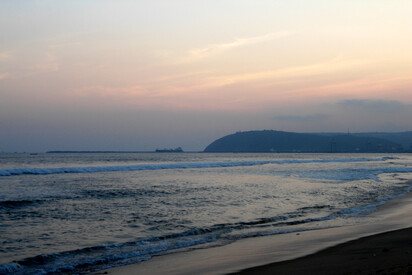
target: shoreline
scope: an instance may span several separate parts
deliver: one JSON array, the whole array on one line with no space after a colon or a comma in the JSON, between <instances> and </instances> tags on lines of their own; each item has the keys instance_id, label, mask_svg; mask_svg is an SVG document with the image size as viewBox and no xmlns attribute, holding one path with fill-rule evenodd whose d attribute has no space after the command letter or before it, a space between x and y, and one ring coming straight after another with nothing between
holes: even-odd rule
<instances>
[{"instance_id":1,"label":"shoreline","mask_svg":"<svg viewBox=\"0 0 412 275\"><path fill-rule=\"evenodd\" d=\"M333 249L340 245L353 241L357 242L358 238L370 237L387 232L412 227L410 216L412 212L412 192L392 200L381 206L371 215L380 217L379 221L372 223L362 224L285 234L243 239L224 246L201 249L185 252L180 252L154 257L147 261L129 265L102 270L93 274L109 274L114 275L135 274L223 274L243 272L239 274L251 274L251 270L255 271L268 265L272 268L279 268L275 266L281 262L297 261L301 258L313 256L326 249Z\"/></svg>"}]
</instances>

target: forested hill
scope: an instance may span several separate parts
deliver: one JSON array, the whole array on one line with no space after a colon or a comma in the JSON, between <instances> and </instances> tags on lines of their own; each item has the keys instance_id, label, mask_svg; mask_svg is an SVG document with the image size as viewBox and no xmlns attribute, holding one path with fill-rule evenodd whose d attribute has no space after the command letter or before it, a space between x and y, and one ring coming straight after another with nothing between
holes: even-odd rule
<instances>
[{"instance_id":1,"label":"forested hill","mask_svg":"<svg viewBox=\"0 0 412 275\"><path fill-rule=\"evenodd\" d=\"M327 153L332 152L405 152L410 148L404 148L401 144L388 139L386 134L386 139L370 136L351 134L325 134L299 133L267 130L255 131L239 132L217 139L205 148L204 152L323 152Z\"/></svg>"}]
</instances>

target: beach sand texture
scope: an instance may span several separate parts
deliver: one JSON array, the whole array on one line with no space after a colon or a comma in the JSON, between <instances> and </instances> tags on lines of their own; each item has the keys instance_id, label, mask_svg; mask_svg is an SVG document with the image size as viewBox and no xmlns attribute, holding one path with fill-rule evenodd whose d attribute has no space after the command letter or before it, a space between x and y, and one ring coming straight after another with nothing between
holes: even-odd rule
<instances>
[{"instance_id":1,"label":"beach sand texture","mask_svg":"<svg viewBox=\"0 0 412 275\"><path fill-rule=\"evenodd\" d=\"M292 260L275 263L243 270L234 274L244 275L251 274L347 274L412 274L412 227L406 229L398 230L366 237L329 248L308 256Z\"/></svg>"}]
</instances>

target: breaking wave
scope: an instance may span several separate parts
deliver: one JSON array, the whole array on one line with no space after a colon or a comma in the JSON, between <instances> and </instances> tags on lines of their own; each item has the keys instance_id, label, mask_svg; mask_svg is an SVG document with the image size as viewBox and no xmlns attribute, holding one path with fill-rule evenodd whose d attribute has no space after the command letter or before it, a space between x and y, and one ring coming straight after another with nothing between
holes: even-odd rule
<instances>
[{"instance_id":1,"label":"breaking wave","mask_svg":"<svg viewBox=\"0 0 412 275\"><path fill-rule=\"evenodd\" d=\"M40 255L11 262L0 265L0 274L14 274L18 275L27 274L46 274L69 273L80 273L99 270L149 260L154 255L160 255L170 253L177 249L189 249L194 246L205 245L220 245L229 243L240 239L260 236L280 234L310 230L310 223L334 219L345 214L337 212L323 216L308 218L302 213L309 209L301 209L284 215L234 223L216 224L212 226L203 228L192 228L182 232L169 234L157 237L145 238L130 242L95 246L74 250ZM313 210L321 210L330 206L314 206ZM297 225L307 225L308 227L293 228ZM350 213L356 212L356 209L351 209Z\"/></svg>"},{"instance_id":2,"label":"breaking wave","mask_svg":"<svg viewBox=\"0 0 412 275\"><path fill-rule=\"evenodd\" d=\"M263 161L249 161L227 162L204 162L182 163L147 164L130 165L120 166L99 166L77 167L46 168L22 168L0 169L0 176L8 176L23 175L27 174L34 175L59 174L66 173L86 173L109 172L134 171L149 170L179 169L208 168L238 167L241 166L252 166L270 164L285 164L314 163L357 162L383 161L393 158L386 157L381 158L363 158L341 159L325 159L303 160L285 160Z\"/></svg>"}]
</instances>

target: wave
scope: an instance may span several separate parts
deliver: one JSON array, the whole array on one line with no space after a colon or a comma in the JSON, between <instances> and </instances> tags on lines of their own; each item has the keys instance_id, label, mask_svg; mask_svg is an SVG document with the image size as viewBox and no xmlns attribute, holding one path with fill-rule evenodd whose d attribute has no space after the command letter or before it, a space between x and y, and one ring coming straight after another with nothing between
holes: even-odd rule
<instances>
[{"instance_id":1,"label":"wave","mask_svg":"<svg viewBox=\"0 0 412 275\"><path fill-rule=\"evenodd\" d=\"M364 216L372 213L376 211L377 207L384 205L387 202L394 199L399 198L404 196L412 191L412 185L410 185L405 187L398 193L394 193L384 197L378 198L376 202L374 203L369 204L361 206L348 208L341 210L336 213L337 215L346 216Z\"/></svg>"},{"instance_id":2,"label":"wave","mask_svg":"<svg viewBox=\"0 0 412 275\"><path fill-rule=\"evenodd\" d=\"M39 203L42 201L37 199L35 200L10 200L0 201L0 209L3 208L9 208L7 209L13 208L17 208L30 206L37 203Z\"/></svg>"},{"instance_id":3,"label":"wave","mask_svg":"<svg viewBox=\"0 0 412 275\"><path fill-rule=\"evenodd\" d=\"M249 161L227 162L204 162L182 163L143 164L118 166L99 166L77 167L46 168L22 168L0 169L0 176L32 175L62 174L65 173L86 173L109 172L137 171L146 170L184 169L215 168L249 166L253 166L269 164L293 164L316 163L356 162L383 161L394 158L386 157L381 158L359 158L337 159L323 159L301 160L284 160L262 161Z\"/></svg>"},{"instance_id":4,"label":"wave","mask_svg":"<svg viewBox=\"0 0 412 275\"><path fill-rule=\"evenodd\" d=\"M283 215L233 223L216 224L209 227L199 228L191 228L183 232L167 234L162 236L145 238L130 242L95 246L74 250L40 255L0 265L0 274L52 274L65 273L76 274L87 273L113 267L125 265L149 260L155 255L162 255L172 253L177 249L183 249L192 250L194 246L199 247L224 245L245 238L301 232L313 229L310 224L337 219L345 216L366 215L373 209L391 199L403 195L411 190L412 186L408 186L402 194L389 196L369 205L339 210L334 209L329 205L315 205L298 209L294 212L287 213ZM307 212L311 212L311 216L307 216ZM325 214L323 210L328 210Z\"/></svg>"},{"instance_id":5,"label":"wave","mask_svg":"<svg viewBox=\"0 0 412 275\"><path fill-rule=\"evenodd\" d=\"M298 171L294 171L293 173L298 176L304 178L310 178L326 180L335 180L343 182L361 180L368 179L372 179L376 181L380 181L379 176L380 174L391 173L412 173L412 167L385 167L365 168L361 167L359 168L336 169L320 170ZM292 174L289 172L284 172L285 175L289 176Z\"/></svg>"},{"instance_id":6,"label":"wave","mask_svg":"<svg viewBox=\"0 0 412 275\"><path fill-rule=\"evenodd\" d=\"M269 218L263 218L252 221L234 223L218 224L209 227L201 228L192 228L180 233L174 233L161 236L141 239L138 241L89 247L70 251L60 252L40 255L0 265L0 274L45 274L68 273L80 273L94 271L148 260L154 255L161 255L169 253L177 249L192 249L193 246L205 245L209 244L214 246L229 243L244 238L267 235L268 234L282 234L291 232L296 229L291 229L287 227L270 232L260 230L260 231L252 233L242 233L242 230L251 228L262 227L275 227L281 225L290 225L301 224L331 219L330 217L312 219L308 218L300 220L301 216L299 213L290 213L290 215L281 216ZM231 232L236 232L236 234L230 235Z\"/></svg>"}]
</instances>

